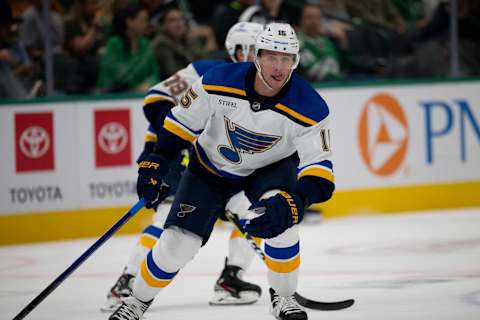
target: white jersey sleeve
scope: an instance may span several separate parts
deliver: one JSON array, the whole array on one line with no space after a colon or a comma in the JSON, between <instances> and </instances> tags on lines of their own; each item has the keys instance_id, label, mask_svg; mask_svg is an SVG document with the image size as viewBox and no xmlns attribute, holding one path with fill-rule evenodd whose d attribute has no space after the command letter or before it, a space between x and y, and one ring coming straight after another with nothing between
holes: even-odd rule
<instances>
[{"instance_id":1,"label":"white jersey sleeve","mask_svg":"<svg viewBox=\"0 0 480 320\"><path fill-rule=\"evenodd\" d=\"M299 177L307 175L318 176L333 182L332 157L330 138L330 130L328 126L329 119L328 117L315 125L304 129L298 137L294 140L300 160L299 169Z\"/></svg>"},{"instance_id":2,"label":"white jersey sleeve","mask_svg":"<svg viewBox=\"0 0 480 320\"><path fill-rule=\"evenodd\" d=\"M184 94L179 100L179 104L171 110L165 119L164 128L187 141L193 142L206 126L210 117L213 113L209 96L202 86L202 78L199 78Z\"/></svg>"},{"instance_id":3,"label":"white jersey sleeve","mask_svg":"<svg viewBox=\"0 0 480 320\"><path fill-rule=\"evenodd\" d=\"M144 105L163 100L166 100L176 105L181 97L185 92L194 82L200 78L199 74L198 74L193 65L194 64L189 64L188 66L178 71L174 74L165 80L157 84L150 89L147 93L144 99Z\"/></svg>"}]
</instances>

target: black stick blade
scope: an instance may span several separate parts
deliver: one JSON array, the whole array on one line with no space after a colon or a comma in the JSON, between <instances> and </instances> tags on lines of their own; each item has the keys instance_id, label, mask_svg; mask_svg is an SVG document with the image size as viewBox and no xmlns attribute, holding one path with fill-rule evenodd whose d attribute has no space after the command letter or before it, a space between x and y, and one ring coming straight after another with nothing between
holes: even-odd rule
<instances>
[{"instance_id":1,"label":"black stick blade","mask_svg":"<svg viewBox=\"0 0 480 320\"><path fill-rule=\"evenodd\" d=\"M355 300L353 299L349 299L341 301L323 302L319 301L311 300L302 296L296 292L295 294L295 298L299 304L306 308L313 309L313 310L332 311L345 309L350 307L354 304Z\"/></svg>"}]
</instances>

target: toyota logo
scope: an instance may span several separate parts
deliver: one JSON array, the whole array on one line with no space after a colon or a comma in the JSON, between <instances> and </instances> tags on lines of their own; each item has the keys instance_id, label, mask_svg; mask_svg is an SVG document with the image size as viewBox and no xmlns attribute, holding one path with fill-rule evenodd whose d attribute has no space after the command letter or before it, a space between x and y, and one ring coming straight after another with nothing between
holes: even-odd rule
<instances>
[{"instance_id":1,"label":"toyota logo","mask_svg":"<svg viewBox=\"0 0 480 320\"><path fill-rule=\"evenodd\" d=\"M128 133L126 128L121 124L117 122L108 122L102 126L99 132L97 137L100 148L106 153L111 154L117 154L123 151L127 145L128 141Z\"/></svg>"},{"instance_id":2,"label":"toyota logo","mask_svg":"<svg viewBox=\"0 0 480 320\"><path fill-rule=\"evenodd\" d=\"M48 133L44 128L37 126L32 126L25 129L22 133L19 138L19 146L21 151L26 157L36 159L41 157L46 154L50 147L50 137Z\"/></svg>"},{"instance_id":3,"label":"toyota logo","mask_svg":"<svg viewBox=\"0 0 480 320\"><path fill-rule=\"evenodd\" d=\"M380 93L371 98L365 105L361 114L358 130L360 153L364 162L370 171L380 176L387 176L396 172L403 162L406 154L409 139L408 132L408 125L406 117L402 108L398 101L391 95L384 93Z\"/></svg>"}]
</instances>

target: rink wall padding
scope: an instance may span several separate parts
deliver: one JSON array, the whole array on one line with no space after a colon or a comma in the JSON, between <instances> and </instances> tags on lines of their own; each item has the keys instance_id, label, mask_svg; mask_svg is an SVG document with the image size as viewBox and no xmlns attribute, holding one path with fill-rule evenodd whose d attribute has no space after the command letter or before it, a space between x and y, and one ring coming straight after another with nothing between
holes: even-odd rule
<instances>
[{"instance_id":1,"label":"rink wall padding","mask_svg":"<svg viewBox=\"0 0 480 320\"><path fill-rule=\"evenodd\" d=\"M128 211L129 207L117 207L115 208L90 209L75 211L64 211L42 212L31 214L0 216L0 244L4 245L13 244L50 241L100 237L102 235ZM130 221L120 228L116 235L139 233L151 223L152 215L153 210L141 209Z\"/></svg>"},{"instance_id":2,"label":"rink wall padding","mask_svg":"<svg viewBox=\"0 0 480 320\"><path fill-rule=\"evenodd\" d=\"M315 87L331 108L330 123L336 190L333 199L317 207L327 218L352 215L480 206L480 78L469 79L407 82L356 83L339 86L323 85ZM0 101L0 224L0 244L8 244L99 236L130 206L137 201L135 186L137 172L136 159L143 147L143 138L148 126L142 111L142 97L138 95L103 96L47 99L24 102ZM150 215L140 214L120 231L124 233L138 232L149 223Z\"/></svg>"}]
</instances>

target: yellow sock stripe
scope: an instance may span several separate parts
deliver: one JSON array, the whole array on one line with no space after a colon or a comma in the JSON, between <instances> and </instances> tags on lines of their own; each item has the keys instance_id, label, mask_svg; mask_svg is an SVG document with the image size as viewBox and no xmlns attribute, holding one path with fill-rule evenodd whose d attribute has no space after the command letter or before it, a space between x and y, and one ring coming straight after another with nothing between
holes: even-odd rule
<instances>
[{"instance_id":1,"label":"yellow sock stripe","mask_svg":"<svg viewBox=\"0 0 480 320\"><path fill-rule=\"evenodd\" d=\"M243 237L242 233L238 230L236 229L231 232L230 239L239 238L243 238ZM258 246L260 246L263 239L261 238L253 237L253 239Z\"/></svg>"},{"instance_id":2,"label":"yellow sock stripe","mask_svg":"<svg viewBox=\"0 0 480 320\"><path fill-rule=\"evenodd\" d=\"M238 238L242 238L243 237L242 233L238 230L234 230L231 232L230 239Z\"/></svg>"},{"instance_id":3,"label":"yellow sock stripe","mask_svg":"<svg viewBox=\"0 0 480 320\"><path fill-rule=\"evenodd\" d=\"M300 255L297 255L294 259L287 261L279 261L273 260L267 256L265 259L266 264L269 269L275 272L280 273L288 273L293 271L299 267L300 263Z\"/></svg>"},{"instance_id":4,"label":"yellow sock stripe","mask_svg":"<svg viewBox=\"0 0 480 320\"><path fill-rule=\"evenodd\" d=\"M141 275L143 279L149 286L157 288L163 288L170 284L172 280L158 280L153 277L148 270L146 262L146 259L144 259L141 265Z\"/></svg>"},{"instance_id":5,"label":"yellow sock stripe","mask_svg":"<svg viewBox=\"0 0 480 320\"><path fill-rule=\"evenodd\" d=\"M169 118L165 118L164 124L164 128L174 134L178 136L184 140L188 141L192 143L196 138L196 136L195 136L181 128L179 124L172 122Z\"/></svg>"},{"instance_id":6,"label":"yellow sock stripe","mask_svg":"<svg viewBox=\"0 0 480 320\"><path fill-rule=\"evenodd\" d=\"M143 234L139 239L137 243L138 244L146 248L151 250L157 241L158 239L153 237L149 235Z\"/></svg>"},{"instance_id":7,"label":"yellow sock stripe","mask_svg":"<svg viewBox=\"0 0 480 320\"><path fill-rule=\"evenodd\" d=\"M332 172L318 167L313 167L311 168L307 168L301 171L299 175L299 178L309 175L310 176L315 176L323 178L328 180L332 182L334 182L334 176Z\"/></svg>"}]
</instances>

